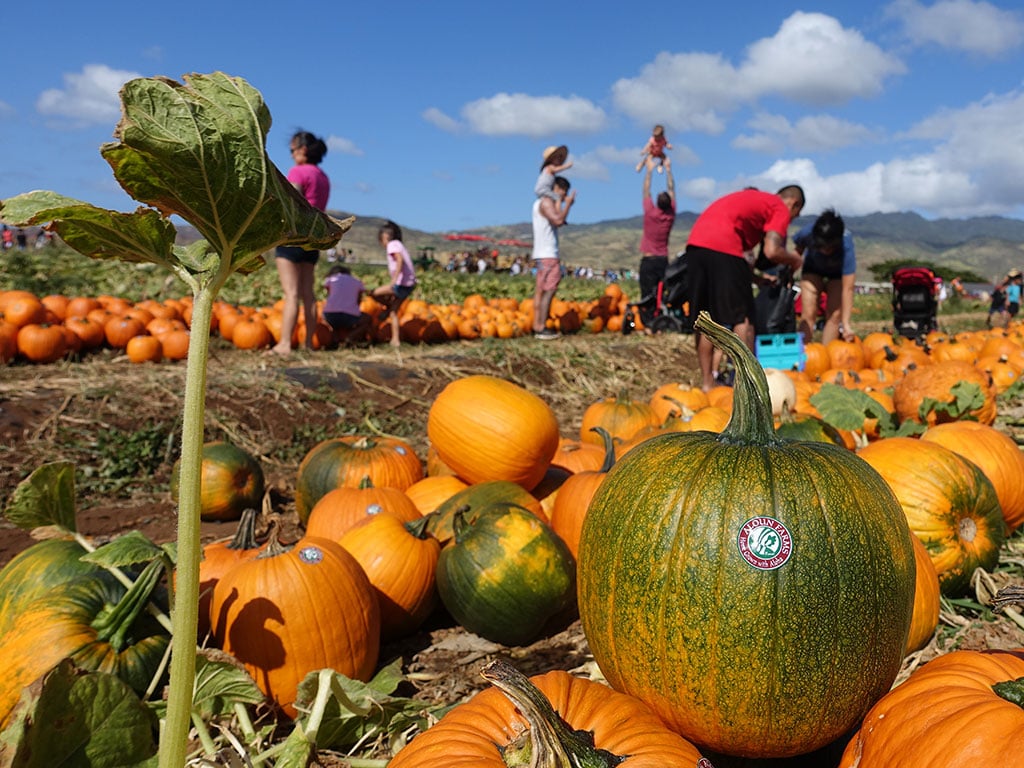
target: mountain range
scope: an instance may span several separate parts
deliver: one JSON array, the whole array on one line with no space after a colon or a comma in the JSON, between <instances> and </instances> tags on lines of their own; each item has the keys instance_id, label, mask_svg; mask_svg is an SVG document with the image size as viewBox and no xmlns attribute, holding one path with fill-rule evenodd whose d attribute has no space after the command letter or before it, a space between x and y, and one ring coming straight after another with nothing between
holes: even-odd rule
<instances>
[{"instance_id":1,"label":"mountain range","mask_svg":"<svg viewBox=\"0 0 1024 768\"><path fill-rule=\"evenodd\" d=\"M858 259L858 279L871 280L870 266L894 260L921 261L955 270L963 270L990 280L998 279L1013 267L1024 268L1024 220L994 216L959 219L927 219L911 211L844 217L847 226L854 235ZM638 216L584 224L569 223L560 231L563 260L568 264L620 270L636 267L643 217ZM525 222L476 228L459 232L429 232L403 227L405 243L414 256L425 249L433 249L436 258L444 262L449 252L474 251L481 247L496 248L501 252L529 256L530 248L496 245L499 240L532 240L531 223ZM338 246L351 250L351 260L383 264L384 256L376 234L384 218L333 210L331 214L340 218L355 214L356 222ZM697 214L692 212L679 212L670 242L670 253L682 251ZM812 222L814 216L804 216L794 222L791 233ZM448 239L454 235L469 235L472 239Z\"/></svg>"}]
</instances>

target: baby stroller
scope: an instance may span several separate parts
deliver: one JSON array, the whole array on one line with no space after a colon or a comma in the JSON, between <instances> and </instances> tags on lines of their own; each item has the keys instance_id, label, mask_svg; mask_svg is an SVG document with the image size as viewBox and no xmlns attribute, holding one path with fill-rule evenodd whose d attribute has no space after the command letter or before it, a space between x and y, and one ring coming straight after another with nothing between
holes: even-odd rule
<instances>
[{"instance_id":1,"label":"baby stroller","mask_svg":"<svg viewBox=\"0 0 1024 768\"><path fill-rule=\"evenodd\" d=\"M685 253L681 252L668 264L664 279L658 283L655 293L642 297L636 302L630 303L627 307L622 328L624 334L632 333L636 328L636 316L640 308L653 307L653 317L647 328L653 333L667 332L686 333L693 333L693 319L688 315L689 291Z\"/></svg>"},{"instance_id":2,"label":"baby stroller","mask_svg":"<svg viewBox=\"0 0 1024 768\"><path fill-rule=\"evenodd\" d=\"M892 273L894 324L895 331L905 338L918 338L938 328L937 317L937 301L935 295L935 276L932 270L925 267L902 267Z\"/></svg>"}]
</instances>

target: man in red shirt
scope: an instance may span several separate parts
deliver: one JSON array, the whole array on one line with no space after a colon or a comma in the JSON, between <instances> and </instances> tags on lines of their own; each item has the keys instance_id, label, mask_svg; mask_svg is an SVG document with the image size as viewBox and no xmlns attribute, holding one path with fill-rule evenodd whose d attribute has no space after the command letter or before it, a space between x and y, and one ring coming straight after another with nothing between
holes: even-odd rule
<instances>
[{"instance_id":1,"label":"man in red shirt","mask_svg":"<svg viewBox=\"0 0 1024 768\"><path fill-rule=\"evenodd\" d=\"M674 183L670 163L666 163L666 190L658 194L656 204L651 197L651 181L654 162L648 162L642 190L643 219L642 236L640 243L641 259L639 269L639 287L641 300L648 299L656 294L658 285L664 279L668 262L668 246L670 234L676 218L676 201L674 191ZM649 326L656 308L656 301L650 301L640 306L640 317L645 327Z\"/></svg>"},{"instance_id":2,"label":"man in red shirt","mask_svg":"<svg viewBox=\"0 0 1024 768\"><path fill-rule=\"evenodd\" d=\"M800 186L790 184L774 194L751 188L729 194L713 202L697 219L688 238L686 253L691 284L691 312L708 311L713 321L731 328L753 351L755 337L754 322L755 314L751 267L744 254L762 245L764 254L770 261L797 269L803 264L800 254L785 247L790 221L799 215L805 204L804 192ZM706 392L716 385L713 367L714 348L710 340L698 332L695 336L702 377L702 387Z\"/></svg>"}]
</instances>

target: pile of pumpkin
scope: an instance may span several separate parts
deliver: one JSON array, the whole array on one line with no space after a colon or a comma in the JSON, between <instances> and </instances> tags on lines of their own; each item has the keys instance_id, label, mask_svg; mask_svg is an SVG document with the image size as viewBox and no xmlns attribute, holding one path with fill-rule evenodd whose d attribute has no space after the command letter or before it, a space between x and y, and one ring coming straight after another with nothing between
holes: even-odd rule
<instances>
[{"instance_id":1,"label":"pile of pumpkin","mask_svg":"<svg viewBox=\"0 0 1024 768\"><path fill-rule=\"evenodd\" d=\"M57 294L40 297L26 290L0 291L0 364L19 360L35 363L47 363L101 349L123 350L130 362L154 362L185 359L188 349L192 298L132 301L116 296L69 297ZM408 343L437 343L462 339L518 337L532 332L533 299L489 298L473 293L460 304L436 304L410 297L398 308L401 340ZM276 343L281 337L283 299L270 306L261 308L216 302L210 331L241 349L264 349ZM620 331L628 301L617 284L610 284L599 298L587 301L553 300L548 325L562 333ZM382 317L385 307L368 295L361 302L362 311L374 318L368 341L376 344L390 342L391 323ZM346 341L347 329L336 333L320 318L313 335L315 348L327 348ZM307 334L301 313L293 337L293 346L298 346Z\"/></svg>"},{"instance_id":2,"label":"pile of pumpkin","mask_svg":"<svg viewBox=\"0 0 1024 768\"><path fill-rule=\"evenodd\" d=\"M463 704L399 752L392 766L500 765L495 746L539 738L567 764L586 753L629 755L626 765L711 765L706 756L783 757L813 752L861 727L842 758L845 766L1014 764L1016 748L1002 739L985 753L976 751L992 720L964 714L974 701L1021 715L1019 706L989 684L1024 678L1024 653L956 651L930 663L889 693L904 656L928 643L937 627L940 594L962 597L976 568L993 569L1005 536L1024 520L1024 457L1012 439L995 428L995 387L969 362L928 360L893 379L893 410L921 423L921 437L879 437L866 422L845 436L812 412L810 372L763 372L736 337L711 325L704 330L733 357L738 383L708 393L670 382L642 402L621 393L587 407L576 438L563 439L556 414L541 398L506 380L478 375L452 381L431 405L426 428L431 450L422 458L402 439L353 435L325 441L309 450L296 477L295 508L306 534L294 544L282 543L273 526L264 540L257 539L257 515L263 491L258 462L219 443L203 451L203 514L213 519L241 519L236 537L205 547L201 616L215 643L242 662L270 700L292 715L299 682L311 671L327 667L365 681L376 668L381 642L414 632L439 603L467 629L504 646L524 646L579 615L592 653L613 689L557 670L527 681L500 662L483 673L496 686ZM921 406L955 400L952 388L965 380L977 381L981 398L953 420L945 409ZM835 380L859 384L875 369L834 365ZM567 732L551 707L574 729L594 732L592 741ZM33 678L8 675L8 695ZM947 728L935 756L931 728ZM798 443L780 436L810 426ZM903 348L889 336L886 360ZM887 746L897 737L912 747Z\"/></svg>"}]
</instances>

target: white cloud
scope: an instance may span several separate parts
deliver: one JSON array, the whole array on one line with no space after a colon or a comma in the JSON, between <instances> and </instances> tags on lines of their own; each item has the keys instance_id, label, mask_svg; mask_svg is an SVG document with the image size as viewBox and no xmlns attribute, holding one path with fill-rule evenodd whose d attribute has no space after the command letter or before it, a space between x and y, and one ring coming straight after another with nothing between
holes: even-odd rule
<instances>
[{"instance_id":1,"label":"white cloud","mask_svg":"<svg viewBox=\"0 0 1024 768\"><path fill-rule=\"evenodd\" d=\"M584 134L597 132L605 127L607 119L604 111L588 100L577 96L564 97L556 96L537 97L524 94L499 93L491 97L470 102L462 108L461 114L469 127L476 133L493 136L525 136L537 138L564 133Z\"/></svg>"},{"instance_id":2,"label":"white cloud","mask_svg":"<svg viewBox=\"0 0 1024 768\"><path fill-rule=\"evenodd\" d=\"M47 89L37 98L36 107L41 114L55 117L70 118L77 124L109 123L120 118L120 107L119 92L122 85L128 81L143 76L134 72L114 69L105 65L85 65L80 73L67 73L63 76L64 89Z\"/></svg>"},{"instance_id":3,"label":"white cloud","mask_svg":"<svg viewBox=\"0 0 1024 768\"><path fill-rule=\"evenodd\" d=\"M932 44L983 55L995 56L1024 44L1024 19L1019 12L1003 10L987 2L975 2L971 0L942 0L927 8L917 0L897 0L887 8L887 15L898 19L903 23L906 36L917 45Z\"/></svg>"},{"instance_id":4,"label":"white cloud","mask_svg":"<svg viewBox=\"0 0 1024 768\"><path fill-rule=\"evenodd\" d=\"M458 131L460 126L457 121L436 107L431 107L421 113L421 117L427 122L442 130L450 133L454 133Z\"/></svg>"},{"instance_id":5,"label":"white cloud","mask_svg":"<svg viewBox=\"0 0 1024 768\"><path fill-rule=\"evenodd\" d=\"M833 150L879 139L879 133L865 126L847 121L825 114L803 117L793 123L785 116L759 113L748 123L756 131L751 134L741 134L732 141L732 147L771 154L779 154L788 149L798 152L812 152Z\"/></svg>"},{"instance_id":6,"label":"white cloud","mask_svg":"<svg viewBox=\"0 0 1024 768\"><path fill-rule=\"evenodd\" d=\"M612 85L612 98L617 108L640 123L664 123L667 132L689 130L718 136L725 128L723 113L730 113L739 103L740 75L732 65L717 54L661 52L651 63L645 65L637 77L620 79Z\"/></svg>"},{"instance_id":7,"label":"white cloud","mask_svg":"<svg viewBox=\"0 0 1024 768\"><path fill-rule=\"evenodd\" d=\"M786 19L773 37L760 40L751 45L741 70L744 87L754 96L777 94L797 102L815 105L832 105L844 103L854 98L870 98L881 92L885 78L906 71L902 62L868 41L856 30L844 28L835 18L819 13L796 12Z\"/></svg>"},{"instance_id":8,"label":"white cloud","mask_svg":"<svg viewBox=\"0 0 1024 768\"><path fill-rule=\"evenodd\" d=\"M325 140L329 150L337 153L355 156L363 156L364 152L354 142L347 138L331 135Z\"/></svg>"},{"instance_id":9,"label":"white cloud","mask_svg":"<svg viewBox=\"0 0 1024 768\"><path fill-rule=\"evenodd\" d=\"M727 117L739 107L767 96L781 96L800 103L819 106L841 104L856 98L870 98L880 93L886 78L906 71L903 63L866 39L856 30L844 28L835 18L819 13L796 12L783 21L776 35L756 41L748 47L745 59L737 65L717 54L660 52L635 78L622 78L612 85L613 102L618 109L640 123L664 123L669 132L688 130L714 135L723 133Z\"/></svg>"}]
</instances>

